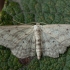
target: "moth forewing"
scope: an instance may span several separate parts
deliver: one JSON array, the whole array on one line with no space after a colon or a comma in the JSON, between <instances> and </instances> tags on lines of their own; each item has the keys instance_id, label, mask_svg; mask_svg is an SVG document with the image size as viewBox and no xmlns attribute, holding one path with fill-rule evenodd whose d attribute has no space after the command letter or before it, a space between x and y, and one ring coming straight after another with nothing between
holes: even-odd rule
<instances>
[{"instance_id":1,"label":"moth forewing","mask_svg":"<svg viewBox=\"0 0 70 70\"><path fill-rule=\"evenodd\" d=\"M21 50L20 50L21 47L20 46L22 46L22 45L18 45L19 43L22 43L20 42L22 39L25 39L28 40L27 42L25 41L24 43L26 43L29 44L30 42L29 42L30 40L29 39L26 39L27 36L29 36L30 33L32 34L32 31L33 31L33 26L30 25L21 25L21 26L16 25L16 26L0 26L0 36L1 38L0 38L0 44L5 46L5 47L7 47L11 49L12 53L19 58L26 58L26 56L24 55L24 52L23 55L20 55L20 53L17 52L20 52ZM29 56L31 55L32 56L34 55L35 52L31 50L32 52L30 52L32 54L28 55ZM33 43L31 42L32 45L31 47L36 45L34 45L35 44L35 40L33 40ZM28 46L26 46L26 44L23 44L23 50L25 46L28 47ZM36 34L37 36L36 37L37 37L36 39L41 37ZM39 48L38 48L39 46L37 45L38 46L37 48L38 48L37 50L38 51ZM33 47L33 48L31 48L31 49L36 49ZM21 53L22 54L22 52L25 50L22 51ZM37 54L41 52L38 52ZM6 36L7 38L4 37ZM1 34L3 34L2 36ZM17 48L19 48L18 50ZM36 32L39 33L39 32ZM5 40L5 39L7 39ZM12 42L14 42L12 43ZM14 48L12 49L12 48ZM21 35L21 36L20 36ZM7 43L8 42L8 43ZM38 42L37 42L38 43ZM33 43L34 43L34 44ZM30 49L30 48L29 48ZM19 51L18 51L19 50ZM29 53L29 52L28 53ZM41 54L40 55L41 55Z\"/></svg>"}]
</instances>

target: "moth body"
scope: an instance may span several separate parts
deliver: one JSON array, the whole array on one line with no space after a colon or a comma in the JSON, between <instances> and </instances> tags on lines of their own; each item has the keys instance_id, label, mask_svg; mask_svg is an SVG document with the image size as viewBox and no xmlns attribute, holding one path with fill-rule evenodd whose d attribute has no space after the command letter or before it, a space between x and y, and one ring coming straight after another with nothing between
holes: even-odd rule
<instances>
[{"instance_id":1,"label":"moth body","mask_svg":"<svg viewBox=\"0 0 70 70\"><path fill-rule=\"evenodd\" d=\"M36 50L37 58L40 59L41 55L41 30L40 25L35 25L34 28L35 37L36 41Z\"/></svg>"}]
</instances>

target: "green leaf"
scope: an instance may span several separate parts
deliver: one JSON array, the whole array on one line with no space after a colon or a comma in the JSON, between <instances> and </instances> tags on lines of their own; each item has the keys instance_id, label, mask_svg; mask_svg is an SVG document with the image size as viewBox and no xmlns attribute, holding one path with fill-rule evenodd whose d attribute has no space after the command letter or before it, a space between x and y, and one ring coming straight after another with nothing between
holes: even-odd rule
<instances>
[{"instance_id":1,"label":"green leaf","mask_svg":"<svg viewBox=\"0 0 70 70\"><path fill-rule=\"evenodd\" d=\"M3 15L1 16L0 14L1 21L0 19L0 23L3 23L5 25L14 24L12 23L17 24L24 23L39 22L45 22L47 24L67 24L69 23L70 25L70 0L21 0L20 5L18 3L10 1L9 5L7 5L7 6L3 11L1 14ZM68 48L68 49L65 53L60 55L60 57L55 59L53 58L47 57L49 56L43 57L42 56L41 60L37 60L37 58L35 58L27 65L29 66L22 66L22 64L20 64L18 58L17 58L13 55L11 54L9 49L5 48L2 46L0 46L0 70L20 70L18 69L25 70L70 70L70 48ZM18 22L20 23L17 23Z\"/></svg>"}]
</instances>

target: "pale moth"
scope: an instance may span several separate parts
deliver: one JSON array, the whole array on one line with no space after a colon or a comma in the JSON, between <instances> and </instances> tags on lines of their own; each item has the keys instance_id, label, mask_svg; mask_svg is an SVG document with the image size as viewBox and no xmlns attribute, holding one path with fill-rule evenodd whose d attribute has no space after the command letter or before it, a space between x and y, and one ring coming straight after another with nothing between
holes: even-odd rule
<instances>
[{"instance_id":1,"label":"pale moth","mask_svg":"<svg viewBox=\"0 0 70 70\"><path fill-rule=\"evenodd\" d=\"M38 59L40 59L41 55L46 56L47 56L55 58L59 57L59 54L63 54L66 50L67 48L70 44L70 25L68 24L52 24L50 25L33 25L35 26L30 25L26 25L16 26L18 25L14 26L0 26L0 45L2 45L8 48L10 48L11 51L13 55L14 55L19 58L24 58L31 57L35 56L36 53Z\"/></svg>"}]
</instances>

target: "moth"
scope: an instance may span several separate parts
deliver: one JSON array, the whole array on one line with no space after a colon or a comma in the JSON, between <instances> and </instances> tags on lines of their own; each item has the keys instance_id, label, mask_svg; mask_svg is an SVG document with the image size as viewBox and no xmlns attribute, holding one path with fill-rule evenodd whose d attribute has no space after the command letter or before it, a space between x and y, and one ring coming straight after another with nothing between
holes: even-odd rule
<instances>
[{"instance_id":1,"label":"moth","mask_svg":"<svg viewBox=\"0 0 70 70\"><path fill-rule=\"evenodd\" d=\"M0 45L2 45L8 48L10 48L11 51L13 55L14 55L19 58L25 58L32 57L36 55L37 55L37 59L40 59L41 57L41 55L46 56L48 56L54 58L58 58L60 53L61 54L63 54L66 50L68 46L69 48L70 42L70 25L68 24L51 24L49 25L23 25L17 26L19 25L13 26L0 26Z\"/></svg>"}]
</instances>

